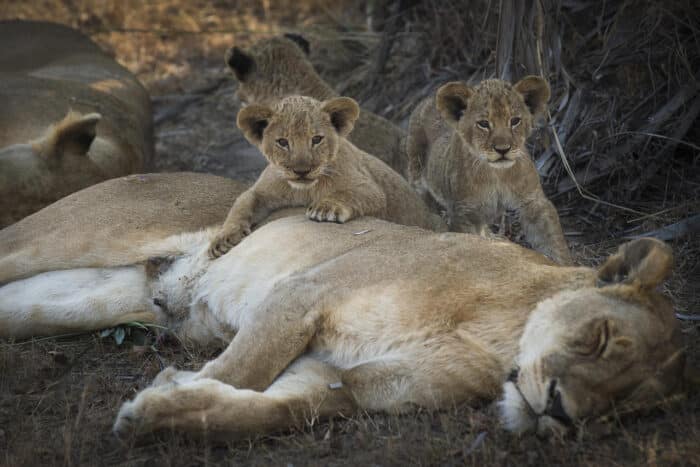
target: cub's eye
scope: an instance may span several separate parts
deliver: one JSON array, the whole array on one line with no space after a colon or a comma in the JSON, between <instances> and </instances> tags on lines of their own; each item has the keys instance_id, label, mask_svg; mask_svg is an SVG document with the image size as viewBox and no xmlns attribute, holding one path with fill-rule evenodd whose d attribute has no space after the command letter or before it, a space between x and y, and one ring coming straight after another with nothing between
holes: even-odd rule
<instances>
[{"instance_id":1,"label":"cub's eye","mask_svg":"<svg viewBox=\"0 0 700 467\"><path fill-rule=\"evenodd\" d=\"M510 123L513 128L514 127L518 126L521 122L521 118L517 117L515 117L510 120Z\"/></svg>"},{"instance_id":2,"label":"cub's eye","mask_svg":"<svg viewBox=\"0 0 700 467\"><path fill-rule=\"evenodd\" d=\"M479 120L481 121L477 121L477 126L483 129L489 129L490 127L489 122L486 120Z\"/></svg>"},{"instance_id":3,"label":"cub's eye","mask_svg":"<svg viewBox=\"0 0 700 467\"><path fill-rule=\"evenodd\" d=\"M314 135L312 139L312 145L317 145L322 141L324 137L320 135Z\"/></svg>"},{"instance_id":4,"label":"cub's eye","mask_svg":"<svg viewBox=\"0 0 700 467\"><path fill-rule=\"evenodd\" d=\"M288 140L284 138L279 138L281 139L277 139L276 142L280 147L284 148L288 148L289 146Z\"/></svg>"}]
</instances>

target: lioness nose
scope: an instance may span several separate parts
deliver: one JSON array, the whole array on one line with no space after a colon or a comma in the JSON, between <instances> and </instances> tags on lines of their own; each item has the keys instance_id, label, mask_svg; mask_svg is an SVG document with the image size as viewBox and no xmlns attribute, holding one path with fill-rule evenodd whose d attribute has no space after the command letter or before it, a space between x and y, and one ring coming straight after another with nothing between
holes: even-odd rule
<instances>
[{"instance_id":1,"label":"lioness nose","mask_svg":"<svg viewBox=\"0 0 700 467\"><path fill-rule=\"evenodd\" d=\"M506 153L510 151L511 147L511 145L503 144L497 144L493 146L494 150L503 156L505 156Z\"/></svg>"},{"instance_id":2,"label":"lioness nose","mask_svg":"<svg viewBox=\"0 0 700 467\"><path fill-rule=\"evenodd\" d=\"M303 178L307 176L310 172L310 170L300 170L294 169L293 171L299 178Z\"/></svg>"},{"instance_id":3,"label":"lioness nose","mask_svg":"<svg viewBox=\"0 0 700 467\"><path fill-rule=\"evenodd\" d=\"M543 413L560 422L565 425L570 425L574 422L566 412L563 406L561 392L556 389L557 383L556 379L550 382L548 393L548 399L546 407Z\"/></svg>"}]
</instances>

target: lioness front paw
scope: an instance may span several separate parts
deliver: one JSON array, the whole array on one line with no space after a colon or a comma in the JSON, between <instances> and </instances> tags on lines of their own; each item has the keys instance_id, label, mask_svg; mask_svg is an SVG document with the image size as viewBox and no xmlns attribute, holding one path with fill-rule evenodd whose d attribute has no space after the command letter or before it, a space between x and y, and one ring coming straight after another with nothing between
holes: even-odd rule
<instances>
[{"instance_id":1,"label":"lioness front paw","mask_svg":"<svg viewBox=\"0 0 700 467\"><path fill-rule=\"evenodd\" d=\"M177 390L178 386L167 386L149 387L138 393L134 399L123 403L118 413L113 426L113 434L122 439L152 431L160 427L168 417L175 412Z\"/></svg>"},{"instance_id":2,"label":"lioness front paw","mask_svg":"<svg viewBox=\"0 0 700 467\"><path fill-rule=\"evenodd\" d=\"M127 401L121 406L112 429L113 433L119 438L124 439L129 437L138 433L140 425L140 419L136 409L135 401Z\"/></svg>"},{"instance_id":3,"label":"lioness front paw","mask_svg":"<svg viewBox=\"0 0 700 467\"><path fill-rule=\"evenodd\" d=\"M157 387L172 383L177 384L188 382L193 380L197 374L197 372L182 370L177 370L174 366L169 366L159 373L151 384L151 387Z\"/></svg>"},{"instance_id":4,"label":"lioness front paw","mask_svg":"<svg viewBox=\"0 0 700 467\"><path fill-rule=\"evenodd\" d=\"M344 223L351 219L353 214L352 210L343 204L331 201L322 201L313 205L308 208L306 214L309 219L320 222L331 222Z\"/></svg>"},{"instance_id":5,"label":"lioness front paw","mask_svg":"<svg viewBox=\"0 0 700 467\"><path fill-rule=\"evenodd\" d=\"M225 231L217 235L210 245L209 251L208 251L210 259L215 259L225 254L232 248L242 241L244 237L250 234L251 230L249 226L238 226L231 230Z\"/></svg>"}]
</instances>

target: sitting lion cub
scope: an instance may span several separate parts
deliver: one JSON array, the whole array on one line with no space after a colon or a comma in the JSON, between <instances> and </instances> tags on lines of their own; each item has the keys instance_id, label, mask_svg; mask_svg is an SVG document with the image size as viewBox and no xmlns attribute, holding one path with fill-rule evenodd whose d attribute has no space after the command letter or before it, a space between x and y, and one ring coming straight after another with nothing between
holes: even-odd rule
<instances>
[{"instance_id":1,"label":"sitting lion cub","mask_svg":"<svg viewBox=\"0 0 700 467\"><path fill-rule=\"evenodd\" d=\"M462 82L450 82L438 89L435 99L428 98L421 102L411 115L407 143L407 153L409 161L409 177L415 187L429 200L436 202L446 211L451 230L455 231L485 234L489 224L495 220L507 209L516 209L519 213L526 238L532 246L563 265L571 263L570 253L562 231L556 209L543 193L538 174L525 145L533 126L533 119L545 111L550 92L548 84L539 77L529 76L513 85L502 80L490 79L472 87Z\"/></svg>"},{"instance_id":2,"label":"sitting lion cub","mask_svg":"<svg viewBox=\"0 0 700 467\"><path fill-rule=\"evenodd\" d=\"M339 96L333 88L317 73L309 59L310 45L302 36L286 33L284 37L274 37L260 40L246 50L234 46L227 52L225 60L238 82L237 95L242 103L270 105L290 95L303 95L325 100ZM404 148L405 132L387 120L380 116L361 109L352 134L347 138L360 149L380 159L399 173L406 177L407 163Z\"/></svg>"},{"instance_id":3,"label":"sitting lion cub","mask_svg":"<svg viewBox=\"0 0 700 467\"><path fill-rule=\"evenodd\" d=\"M352 130L360 109L355 101L346 97L333 98L322 102L303 96L288 96L272 107L253 105L244 108L238 113L237 124L250 142L258 147L270 163L253 186L238 198L231 209L221 231L210 245L209 254L212 259L221 256L248 234L253 226L269 215L271 211L287 207L308 206L307 215L311 220L343 223L355 217L370 215L401 224L417 226L434 230L446 230L440 217L432 213L403 178L381 161L360 150L345 138Z\"/></svg>"}]
</instances>

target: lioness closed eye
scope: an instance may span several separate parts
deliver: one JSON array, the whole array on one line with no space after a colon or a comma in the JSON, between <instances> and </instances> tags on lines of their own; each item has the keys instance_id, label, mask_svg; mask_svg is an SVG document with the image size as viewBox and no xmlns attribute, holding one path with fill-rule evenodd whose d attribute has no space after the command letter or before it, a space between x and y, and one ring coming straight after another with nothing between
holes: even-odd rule
<instances>
[{"instance_id":1,"label":"lioness closed eye","mask_svg":"<svg viewBox=\"0 0 700 467\"><path fill-rule=\"evenodd\" d=\"M435 98L427 98L413 112L410 119L407 152L409 160L409 178L419 191L439 204L447 212L451 231L485 234L488 229L487 225L496 220L505 209L514 209L519 213L526 238L532 246L562 264L570 264L571 258L560 224L556 209L543 192L537 171L530 158L525 143L532 130L534 118L545 111L550 92L548 84L539 77L529 76L512 85L502 80L490 79L472 87L462 82L447 83L437 91Z\"/></svg>"},{"instance_id":2,"label":"lioness closed eye","mask_svg":"<svg viewBox=\"0 0 700 467\"><path fill-rule=\"evenodd\" d=\"M358 216L369 215L406 225L412 225L437 230L445 230L440 216L432 214L403 178L378 159L360 150L346 139L359 115L359 107L355 101L344 96L320 102L310 97L289 96L274 106L250 105L238 113L237 123L249 141L258 147L270 163L253 186L238 198L231 209L220 232L211 244L209 252L211 258L219 257L241 241L250 231L252 227L274 210L287 207L308 207L307 216L314 221L343 223Z\"/></svg>"}]
</instances>

